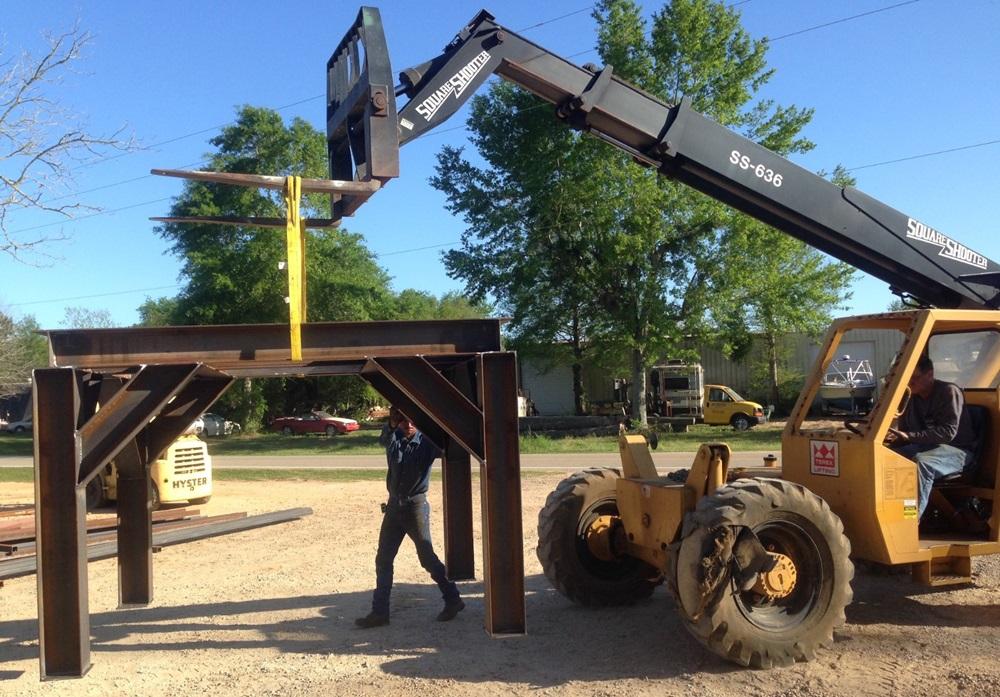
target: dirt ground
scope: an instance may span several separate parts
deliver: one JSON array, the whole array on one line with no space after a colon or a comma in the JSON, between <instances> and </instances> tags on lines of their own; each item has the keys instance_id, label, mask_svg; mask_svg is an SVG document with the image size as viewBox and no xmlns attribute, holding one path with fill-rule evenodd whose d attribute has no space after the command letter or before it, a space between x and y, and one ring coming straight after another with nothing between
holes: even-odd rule
<instances>
[{"instance_id":1,"label":"dirt ground","mask_svg":"<svg viewBox=\"0 0 1000 697\"><path fill-rule=\"evenodd\" d=\"M528 634L520 638L490 639L483 629L483 589L480 581L460 583L468 607L451 624L433 621L441 600L419 566L411 544L405 542L397 560L392 625L370 630L355 630L352 620L368 611L379 516L377 504L385 492L382 483L218 483L214 500L202 509L206 514L242 510L253 513L310 505L316 513L300 521L163 549L154 559L156 600L147 608L118 610L115 560L90 563L89 572L93 669L81 679L39 682L35 576L11 580L0 590L0 695L249 695L353 695L375 697L406 694L463 695L671 695L740 696L911 695L981 697L1000 695L1000 559L977 561L974 586L934 593L912 584L907 577L858 572L854 602L832 648L821 652L815 661L769 672L740 669L708 653L686 634L667 591L660 587L650 601L630 608L594 610L574 606L549 587L535 555L537 511L562 474L526 479L523 488ZM31 501L32 485L5 484L0 489L0 503ZM442 549L439 484L431 492L438 552Z\"/></svg>"}]
</instances>

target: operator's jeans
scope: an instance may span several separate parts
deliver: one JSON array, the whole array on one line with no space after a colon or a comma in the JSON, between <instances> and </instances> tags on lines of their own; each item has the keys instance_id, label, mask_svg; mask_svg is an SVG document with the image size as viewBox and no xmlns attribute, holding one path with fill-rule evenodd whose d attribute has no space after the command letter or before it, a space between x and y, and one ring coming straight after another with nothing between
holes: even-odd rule
<instances>
[{"instance_id":1,"label":"operator's jeans","mask_svg":"<svg viewBox=\"0 0 1000 697\"><path fill-rule=\"evenodd\" d=\"M972 461L973 455L965 450L946 444L939 445L910 443L895 449L899 453L917 463L919 483L918 496L918 517L922 517L928 503L931 489L934 481L950 475L962 472Z\"/></svg>"},{"instance_id":2,"label":"operator's jeans","mask_svg":"<svg viewBox=\"0 0 1000 697\"><path fill-rule=\"evenodd\" d=\"M372 611L380 615L389 615L390 597L393 580L393 562L404 537L409 536L414 542L420 564L431 576L438 586L446 603L459 599L459 592L455 584L447 578L446 569L434 551L430 533L430 504L425 500L408 503L390 503L384 513L376 558L376 587L373 594Z\"/></svg>"}]
</instances>

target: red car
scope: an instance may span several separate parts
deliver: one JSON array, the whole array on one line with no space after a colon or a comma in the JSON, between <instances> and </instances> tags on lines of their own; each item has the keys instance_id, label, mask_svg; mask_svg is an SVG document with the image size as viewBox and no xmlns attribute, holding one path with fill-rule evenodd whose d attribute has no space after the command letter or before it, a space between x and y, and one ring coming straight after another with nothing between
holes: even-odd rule
<instances>
[{"instance_id":1,"label":"red car","mask_svg":"<svg viewBox=\"0 0 1000 697\"><path fill-rule=\"evenodd\" d=\"M279 417L273 420L271 424L272 430L279 431L286 435L290 435L314 433L325 433L328 437L357 430L361 427L357 421L349 418L335 417L323 411L314 411L309 414L295 417Z\"/></svg>"}]
</instances>

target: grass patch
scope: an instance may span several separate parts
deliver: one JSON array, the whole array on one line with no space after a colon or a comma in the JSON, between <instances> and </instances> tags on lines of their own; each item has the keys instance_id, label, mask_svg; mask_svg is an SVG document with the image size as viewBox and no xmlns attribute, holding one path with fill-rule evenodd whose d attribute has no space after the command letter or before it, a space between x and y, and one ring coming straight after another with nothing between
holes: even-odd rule
<instances>
[{"instance_id":1,"label":"grass patch","mask_svg":"<svg viewBox=\"0 0 1000 697\"><path fill-rule=\"evenodd\" d=\"M240 468L236 469L214 469L213 478L217 481L310 481L333 482L379 481L385 481L385 472L381 470L367 469L277 469ZM0 483L33 483L33 468L11 467L13 468L0 468ZM551 476L550 472L534 470L521 471L521 479ZM439 467L435 467L431 474L432 479L439 480L441 475ZM478 479L478 471L473 468L473 479Z\"/></svg>"},{"instance_id":2,"label":"grass patch","mask_svg":"<svg viewBox=\"0 0 1000 697\"><path fill-rule=\"evenodd\" d=\"M10 468L0 468L0 482L7 483L30 483L34 481L34 470L30 467L14 467Z\"/></svg>"},{"instance_id":3,"label":"grass patch","mask_svg":"<svg viewBox=\"0 0 1000 697\"><path fill-rule=\"evenodd\" d=\"M363 429L352 433L328 437L324 435L290 436L274 433L235 436L223 439L207 439L210 453L215 456L278 456L285 455L326 456L349 455L376 455L385 452L378 442L378 430ZM757 428L744 432L737 432L728 427L695 425L686 433L660 432L658 450L665 452L694 452L703 442L727 442L733 450L780 450L781 430L773 426ZM618 453L617 438L613 436L577 436L521 435L520 440L520 452L526 454L571 453ZM33 442L31 434L0 434L0 456L33 456Z\"/></svg>"},{"instance_id":4,"label":"grass patch","mask_svg":"<svg viewBox=\"0 0 1000 697\"><path fill-rule=\"evenodd\" d=\"M31 433L14 434L3 432L0 435L0 456L33 456L33 438Z\"/></svg>"},{"instance_id":5,"label":"grass patch","mask_svg":"<svg viewBox=\"0 0 1000 697\"><path fill-rule=\"evenodd\" d=\"M662 452L694 452L704 442L726 442L734 451L747 450L781 450L781 429L753 429L743 432L736 432L731 427L697 425L690 428L687 433L658 432L658 450ZM546 435L521 435L520 440L522 454L618 452L618 442L616 436L570 436L562 437Z\"/></svg>"}]
</instances>

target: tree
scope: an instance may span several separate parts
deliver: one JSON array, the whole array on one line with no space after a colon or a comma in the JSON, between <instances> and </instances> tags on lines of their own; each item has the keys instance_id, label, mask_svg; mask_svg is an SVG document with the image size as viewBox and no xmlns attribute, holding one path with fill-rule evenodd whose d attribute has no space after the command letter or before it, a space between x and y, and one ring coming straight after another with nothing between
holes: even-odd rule
<instances>
[{"instance_id":1,"label":"tree","mask_svg":"<svg viewBox=\"0 0 1000 697\"><path fill-rule=\"evenodd\" d=\"M783 344L792 333L803 333L815 338L825 331L831 322L833 312L844 308L855 273L854 268L845 263L830 261L825 255L802 242L745 216L734 214L731 223L720 233L719 252L715 255L712 272L706 283L716 299L711 310L728 354L735 357L745 354L754 335L758 335L764 344L765 382L770 402L777 406L790 400L782 397L782 384L790 382L795 383L784 391L789 395L797 393L801 376L782 373L788 359ZM839 166L830 178L839 186L853 185L855 181Z\"/></svg>"},{"instance_id":2,"label":"tree","mask_svg":"<svg viewBox=\"0 0 1000 697\"><path fill-rule=\"evenodd\" d=\"M286 273L278 267L286 255L284 231L240 226L166 223L158 230L171 244L171 251L182 260L182 289L175 299L146 300L140 311L143 323L173 324L227 324L288 322ZM360 236L341 228L308 230L306 245L308 321L391 319L395 308L387 273L380 267ZM300 118L286 125L279 114L269 109L246 106L239 109L235 122L210 141L217 150L208 155L208 170L326 178L326 137ZM271 415L317 408L354 411L375 400L374 392L359 379L344 376L307 379L292 378L243 384L243 389L230 389L220 400L220 411L234 416L249 431L255 431ZM280 192L189 181L171 207L170 216L239 216L284 217L284 206ZM304 195L301 210L303 217L329 217L329 197L320 195Z\"/></svg>"},{"instance_id":3,"label":"tree","mask_svg":"<svg viewBox=\"0 0 1000 697\"><path fill-rule=\"evenodd\" d=\"M4 396L22 393L31 384L31 369L48 366L48 346L45 337L38 334L39 326L33 317L28 316L18 322L5 313L0 312L0 396Z\"/></svg>"},{"instance_id":4,"label":"tree","mask_svg":"<svg viewBox=\"0 0 1000 697\"><path fill-rule=\"evenodd\" d=\"M41 247L59 237L25 236L12 225L20 211L34 211L54 214L67 220L82 210L93 210L66 193L72 189L74 169L87 162L97 159L110 150L128 150L134 147L130 139L122 140L122 129L109 135L94 135L82 126L78 117L61 107L53 95L65 75L79 59L92 38L88 32L76 27L64 33L45 36L49 47L40 58L25 52L18 58L6 58L0 45L0 250L21 261L28 261L43 255Z\"/></svg>"},{"instance_id":5,"label":"tree","mask_svg":"<svg viewBox=\"0 0 1000 697\"><path fill-rule=\"evenodd\" d=\"M183 283L172 318L172 324L226 324L288 321L286 273L278 267L286 256L284 230L223 225L165 223L157 231L172 244L171 251L181 259ZM309 321L361 320L387 317L391 306L388 275L377 263L360 236L341 228L309 230L306 243L308 316ZM239 110L235 121L209 142L218 149L207 156L210 171L326 177L326 138L298 117L286 126L278 113L270 109L245 106ZM238 216L285 217L281 192L189 181L171 208L170 216ZM302 217L329 217L329 197L312 194L303 196Z\"/></svg>"},{"instance_id":6,"label":"tree","mask_svg":"<svg viewBox=\"0 0 1000 697\"><path fill-rule=\"evenodd\" d=\"M116 326L116 325L109 311L104 309L96 310L75 306L73 307L66 307L64 311L64 319L59 323L63 326L69 328L108 328Z\"/></svg>"},{"instance_id":7,"label":"tree","mask_svg":"<svg viewBox=\"0 0 1000 697\"><path fill-rule=\"evenodd\" d=\"M510 329L519 341L571 350L577 365L588 352L607 367L627 367L631 372L637 416L645 423L645 373L650 361L679 349L685 337L708 331L702 317L714 299L707 289L705 264L713 259L713 245L732 216L722 205L633 163L628 155L601 142L558 127L533 98L502 83L474 101L468 123L485 167L472 166L455 148L442 150L433 184L447 194L449 209L464 216L467 226L461 250L445 255L448 273L463 280L472 297L492 295L513 318ZM812 144L796 135L812 116L810 111L752 99L771 74L765 63L766 43L750 39L740 25L738 12L712 0L675 0L654 14L650 34L637 4L629 0L603 0L595 6L599 54L621 76L672 103L687 95L695 108L781 154L807 150Z\"/></svg>"}]
</instances>

